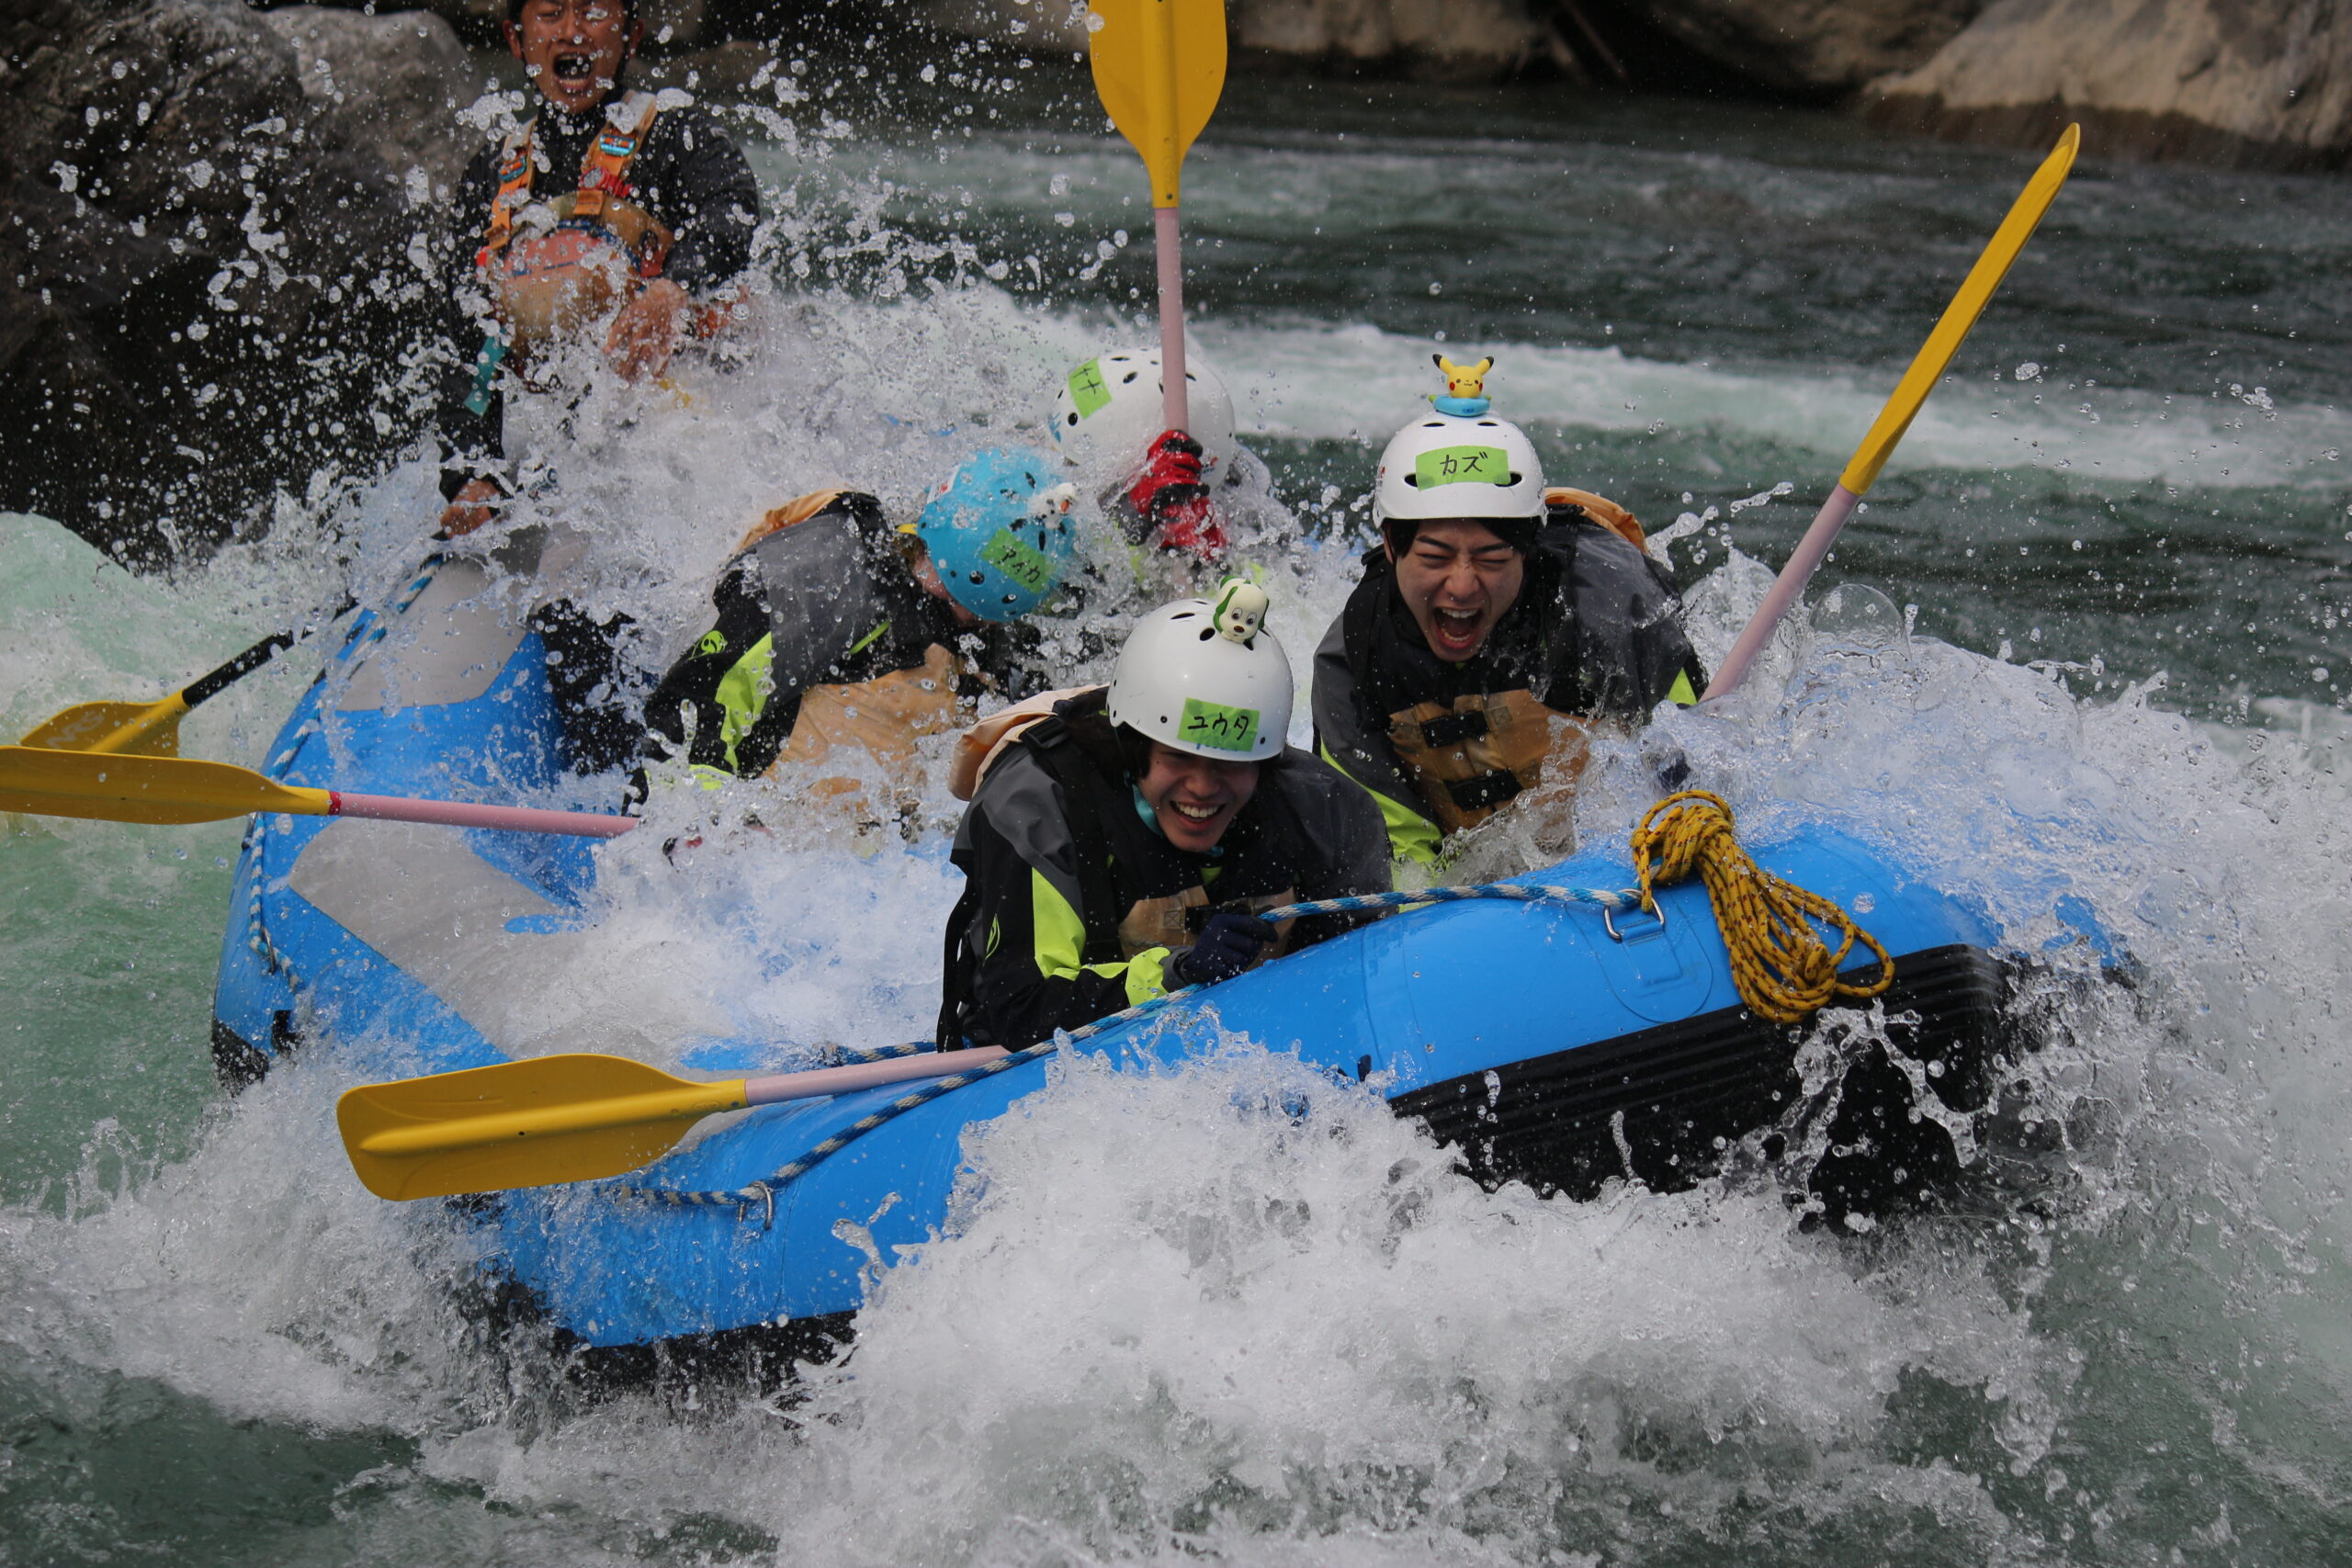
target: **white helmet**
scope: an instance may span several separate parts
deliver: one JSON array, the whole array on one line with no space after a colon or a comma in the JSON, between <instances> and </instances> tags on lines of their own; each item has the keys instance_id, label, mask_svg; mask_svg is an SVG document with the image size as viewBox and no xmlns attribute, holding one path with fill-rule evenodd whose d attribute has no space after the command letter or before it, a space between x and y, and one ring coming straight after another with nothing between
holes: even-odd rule
<instances>
[{"instance_id":1,"label":"white helmet","mask_svg":"<svg viewBox=\"0 0 2352 1568\"><path fill-rule=\"evenodd\" d=\"M1291 713L1294 685L1287 656L1272 634L1259 628L1266 603L1263 592L1238 577L1221 582L1217 600L1186 599L1161 607L1139 622L1122 649L1108 693L1108 717L1174 750L1221 761L1265 761L1283 750Z\"/></svg>"},{"instance_id":2,"label":"white helmet","mask_svg":"<svg viewBox=\"0 0 2352 1568\"><path fill-rule=\"evenodd\" d=\"M1544 474L1532 445L1516 424L1487 415L1466 417L1434 412L1404 426L1390 440L1380 459L1374 500L1374 521L1384 526L1389 520L1419 521L1458 518L1541 520L1545 514Z\"/></svg>"},{"instance_id":3,"label":"white helmet","mask_svg":"<svg viewBox=\"0 0 2352 1568\"><path fill-rule=\"evenodd\" d=\"M1057 392L1050 428L1061 453L1099 486L1125 477L1142 464L1148 446L1165 428L1159 350L1114 351L1073 367ZM1186 372L1189 434L1203 446L1204 476L1212 485L1231 470L1236 451L1233 401L1224 383L1204 363L1187 355Z\"/></svg>"}]
</instances>

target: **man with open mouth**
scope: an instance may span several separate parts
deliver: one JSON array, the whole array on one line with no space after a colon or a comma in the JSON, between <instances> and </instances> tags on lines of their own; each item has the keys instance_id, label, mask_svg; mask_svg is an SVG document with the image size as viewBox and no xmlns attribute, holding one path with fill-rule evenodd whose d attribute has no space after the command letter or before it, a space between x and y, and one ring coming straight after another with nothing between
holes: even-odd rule
<instances>
[{"instance_id":1,"label":"man with open mouth","mask_svg":"<svg viewBox=\"0 0 2352 1568\"><path fill-rule=\"evenodd\" d=\"M1680 623L1679 596L1662 570L1644 554L1639 523L1616 504L1586 491L1547 488L1534 448L1519 426L1492 416L1480 382L1484 366L1447 367L1459 390L1396 433L1381 457L1374 510L1384 541L1315 655L1312 709L1319 754L1372 795L1385 818L1396 860L1435 864L1444 837L1482 823L1538 784L1571 784L1585 763L1590 723L1640 724L1661 701L1693 704L1706 681Z\"/></svg>"},{"instance_id":2,"label":"man with open mouth","mask_svg":"<svg viewBox=\"0 0 2352 1568\"><path fill-rule=\"evenodd\" d=\"M744 155L709 111L690 104L662 107L652 94L627 89L624 73L643 36L634 0L508 0L504 34L538 98L535 118L472 159L456 191L444 288L452 358L439 411L446 533L458 536L481 526L514 486L506 452L506 398L518 377L538 383L568 350L593 349L629 381L662 376L683 344L725 328L736 310L760 211L757 187Z\"/></svg>"},{"instance_id":3,"label":"man with open mouth","mask_svg":"<svg viewBox=\"0 0 2352 1568\"><path fill-rule=\"evenodd\" d=\"M522 488L518 468L560 473L571 401L559 388L592 367L634 381L662 377L684 344L722 332L743 312L742 284L760 213L757 186L744 155L710 113L675 95L629 91L624 75L643 35L634 0L508 0L503 35L532 85L536 117L474 157L455 191L442 281L447 359L435 418L442 461L440 537L473 534ZM531 623L546 643L568 763L580 773L601 773L633 759L640 728L633 698L653 677L625 654L631 617L616 612L595 617L558 597L534 610Z\"/></svg>"}]
</instances>

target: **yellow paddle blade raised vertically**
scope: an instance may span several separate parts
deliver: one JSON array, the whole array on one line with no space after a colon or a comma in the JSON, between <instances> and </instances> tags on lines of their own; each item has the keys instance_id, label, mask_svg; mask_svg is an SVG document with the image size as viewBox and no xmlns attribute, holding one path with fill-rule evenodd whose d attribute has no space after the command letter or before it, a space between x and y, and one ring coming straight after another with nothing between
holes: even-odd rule
<instances>
[{"instance_id":1,"label":"yellow paddle blade raised vertically","mask_svg":"<svg viewBox=\"0 0 2352 1568\"><path fill-rule=\"evenodd\" d=\"M2079 149L2080 127L2070 125L2012 206L1863 439L1839 480L1856 497L1867 492L2066 181Z\"/></svg>"},{"instance_id":2,"label":"yellow paddle blade raised vertically","mask_svg":"<svg viewBox=\"0 0 2352 1568\"><path fill-rule=\"evenodd\" d=\"M253 771L230 764L164 756L95 752L33 746L0 747L0 811L162 825L198 823L263 813L328 816L334 809L333 796L325 790L279 784Z\"/></svg>"},{"instance_id":3,"label":"yellow paddle blade raised vertically","mask_svg":"<svg viewBox=\"0 0 2352 1568\"><path fill-rule=\"evenodd\" d=\"M1224 0L1093 0L1089 15L1091 63L1097 89L1109 118L1141 155L1148 170L1155 209L1179 205L1182 165L1187 151L1212 116L1224 86L1227 52Z\"/></svg>"},{"instance_id":4,"label":"yellow paddle blade raised vertically","mask_svg":"<svg viewBox=\"0 0 2352 1568\"><path fill-rule=\"evenodd\" d=\"M380 1198L401 1201L598 1179L633 1170L673 1148L696 1118L744 1106L744 1079L696 1084L626 1057L574 1053L356 1088L341 1096L336 1113L347 1154L365 1186Z\"/></svg>"}]
</instances>

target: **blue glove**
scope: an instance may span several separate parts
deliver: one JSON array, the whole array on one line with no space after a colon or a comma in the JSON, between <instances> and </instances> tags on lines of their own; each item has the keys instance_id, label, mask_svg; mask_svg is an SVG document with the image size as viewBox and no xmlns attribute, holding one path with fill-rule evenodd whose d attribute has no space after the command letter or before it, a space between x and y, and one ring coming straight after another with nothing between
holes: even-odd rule
<instances>
[{"instance_id":1,"label":"blue glove","mask_svg":"<svg viewBox=\"0 0 2352 1568\"><path fill-rule=\"evenodd\" d=\"M1278 936L1274 926L1261 919L1236 912L1221 912L1211 917L1192 948L1170 955L1166 964L1167 974L1176 985L1212 984L1229 979L1244 972L1255 962L1262 947Z\"/></svg>"}]
</instances>

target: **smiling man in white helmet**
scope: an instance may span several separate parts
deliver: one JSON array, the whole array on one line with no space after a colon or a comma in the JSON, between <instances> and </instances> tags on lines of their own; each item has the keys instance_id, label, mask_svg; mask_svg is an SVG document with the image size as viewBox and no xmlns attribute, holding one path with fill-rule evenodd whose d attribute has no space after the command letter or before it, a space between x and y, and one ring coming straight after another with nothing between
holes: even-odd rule
<instances>
[{"instance_id":1,"label":"smiling man in white helmet","mask_svg":"<svg viewBox=\"0 0 2352 1568\"><path fill-rule=\"evenodd\" d=\"M1002 731L951 854L968 880L948 924L939 1039L944 1049L976 1043L1023 1047L1182 986L1226 980L1269 957L1342 931L1363 917L1324 916L1271 925L1254 912L1289 902L1381 891L1389 886L1385 834L1372 801L1326 765L1284 743L1294 693L1287 657L1262 624L1266 596L1243 580L1227 578L1215 600L1183 599L1145 616L1124 644L1110 687L1079 692L1020 730Z\"/></svg>"},{"instance_id":2,"label":"smiling man in white helmet","mask_svg":"<svg viewBox=\"0 0 2352 1568\"><path fill-rule=\"evenodd\" d=\"M1316 653L1312 705L1319 752L1378 802L1398 861L1436 862L1444 835L1479 824L1545 778L1571 781L1585 761L1589 723L1640 724L1661 701L1695 702L1705 678L1680 625L1679 596L1665 573L1642 552L1638 523L1615 504L1584 491L1546 488L1539 459L1522 431L1487 412L1480 367L1446 367L1453 393L1396 434L1382 455L1374 502L1384 544Z\"/></svg>"}]
</instances>

